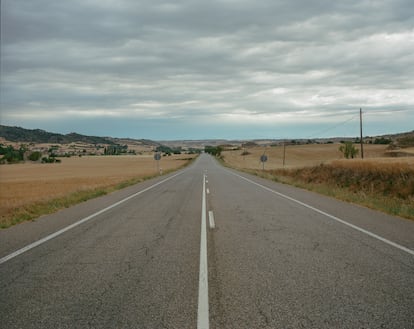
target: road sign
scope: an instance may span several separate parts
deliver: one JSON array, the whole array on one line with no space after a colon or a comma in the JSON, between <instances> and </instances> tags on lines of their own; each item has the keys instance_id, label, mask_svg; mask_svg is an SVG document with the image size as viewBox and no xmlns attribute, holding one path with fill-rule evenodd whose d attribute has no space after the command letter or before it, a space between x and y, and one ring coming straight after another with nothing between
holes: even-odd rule
<instances>
[{"instance_id":1,"label":"road sign","mask_svg":"<svg viewBox=\"0 0 414 329\"><path fill-rule=\"evenodd\" d=\"M263 168L262 168L264 172L265 167L265 163L268 159L268 158L264 153L262 156L261 154L260 160L262 163Z\"/></svg>"},{"instance_id":2,"label":"road sign","mask_svg":"<svg viewBox=\"0 0 414 329\"><path fill-rule=\"evenodd\" d=\"M161 158L161 154L158 152L157 151L154 155L154 160L156 160L157 166L157 170L161 176L162 173L162 169L160 169L159 162Z\"/></svg>"}]
</instances>

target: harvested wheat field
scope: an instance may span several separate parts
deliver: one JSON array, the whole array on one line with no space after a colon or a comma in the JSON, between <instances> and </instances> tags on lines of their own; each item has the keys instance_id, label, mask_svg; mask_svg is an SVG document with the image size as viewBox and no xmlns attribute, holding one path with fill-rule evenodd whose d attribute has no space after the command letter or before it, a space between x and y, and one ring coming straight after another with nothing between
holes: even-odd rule
<instances>
[{"instance_id":1,"label":"harvested wheat field","mask_svg":"<svg viewBox=\"0 0 414 329\"><path fill-rule=\"evenodd\" d=\"M109 188L114 187L123 182L130 180L138 181L158 174L157 162L150 156L86 156L78 157L64 158L61 163L46 164L34 163L26 163L0 166L0 227L10 226L4 222L10 222L10 218L15 213L21 212L24 208L26 212L31 206L41 203L45 204L49 201L65 197L76 192L89 192L101 188ZM180 168L190 161L193 155L176 155L164 157L160 160L160 167L165 172ZM13 221L22 221L17 219Z\"/></svg>"},{"instance_id":2,"label":"harvested wheat field","mask_svg":"<svg viewBox=\"0 0 414 329\"><path fill-rule=\"evenodd\" d=\"M328 164L336 160L343 159L343 155L339 150L340 144L311 144L309 145L292 145L286 146L285 153L285 166L283 166L283 158L284 150L283 146L269 147L257 147L247 148L243 150L227 151L222 152L223 160L231 166L240 169L262 169L262 164L260 161L260 156L265 153L269 159L265 164L265 169L293 168L313 166L323 164ZM412 163L414 160L414 148L408 148L404 149L405 154L413 156L401 157L391 157L397 153L394 151L389 151L387 145L378 145L364 144L364 159L374 159L389 162L403 162ZM356 149L360 149L359 145L355 144ZM243 156L244 152L249 154Z\"/></svg>"}]
</instances>

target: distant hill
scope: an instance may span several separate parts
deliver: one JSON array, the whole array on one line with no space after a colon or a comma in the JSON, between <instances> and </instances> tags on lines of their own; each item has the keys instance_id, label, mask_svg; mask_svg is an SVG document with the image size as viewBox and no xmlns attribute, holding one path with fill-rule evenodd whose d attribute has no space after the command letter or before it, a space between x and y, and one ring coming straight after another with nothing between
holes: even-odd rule
<instances>
[{"instance_id":1,"label":"distant hill","mask_svg":"<svg viewBox=\"0 0 414 329\"><path fill-rule=\"evenodd\" d=\"M229 144L241 146L244 144L270 145L283 143L284 139L258 140L191 140L167 141L155 141L144 139L139 139L104 137L88 136L75 133L63 134L47 132L40 129L36 129L32 130L19 127L15 127L0 125L0 136L8 141L13 142L35 143L68 144L78 142L82 142L88 144L106 144L108 145L123 144L144 145L154 147L162 145L173 147L191 147L202 148L206 145L218 146L217 145ZM414 146L414 131L409 132L370 137L363 137L366 143L370 140L374 141L376 137L380 137L389 139L393 142L395 146L406 147L410 147ZM355 138L345 138L337 137L335 138L325 138L312 140L312 142L326 143L327 142L338 142L341 140L352 140ZM297 140L296 143L306 143L310 140Z\"/></svg>"},{"instance_id":2,"label":"distant hill","mask_svg":"<svg viewBox=\"0 0 414 329\"><path fill-rule=\"evenodd\" d=\"M414 147L414 131L412 131L410 132L402 133L390 135L382 136L384 138L388 138L394 141L394 145L400 147L404 148L407 147Z\"/></svg>"},{"instance_id":3,"label":"distant hill","mask_svg":"<svg viewBox=\"0 0 414 329\"><path fill-rule=\"evenodd\" d=\"M112 141L116 144L138 145L142 145L154 147L155 147L162 145L158 142L146 139L142 139L136 140L138 139L124 138L117 138L107 137L107 139Z\"/></svg>"},{"instance_id":4,"label":"distant hill","mask_svg":"<svg viewBox=\"0 0 414 329\"><path fill-rule=\"evenodd\" d=\"M105 137L87 136L75 133L72 133L64 135L63 134L47 132L40 129L36 129L32 130L19 127L15 127L0 125L0 137L2 137L9 141L16 142L48 143L68 144L75 142L82 142L92 144L116 144L110 139Z\"/></svg>"},{"instance_id":5,"label":"distant hill","mask_svg":"<svg viewBox=\"0 0 414 329\"><path fill-rule=\"evenodd\" d=\"M96 145L100 144L111 145L118 145L122 144L135 145L140 145L154 147L161 145L160 143L151 140L143 139L135 140L137 139L123 138L88 136L76 133L62 134L49 132L39 129L27 129L19 127L15 127L0 125L0 137L2 137L6 140L11 142L32 143L65 144L80 142L86 144L92 144Z\"/></svg>"}]
</instances>

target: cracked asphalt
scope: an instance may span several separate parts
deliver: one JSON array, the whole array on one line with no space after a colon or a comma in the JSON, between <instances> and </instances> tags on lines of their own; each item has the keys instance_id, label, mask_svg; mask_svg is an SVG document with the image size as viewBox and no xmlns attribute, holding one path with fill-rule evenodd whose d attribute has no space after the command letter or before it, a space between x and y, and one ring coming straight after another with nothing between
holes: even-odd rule
<instances>
[{"instance_id":1,"label":"cracked asphalt","mask_svg":"<svg viewBox=\"0 0 414 329\"><path fill-rule=\"evenodd\" d=\"M264 180L224 168L208 155L202 155L195 163L177 176L0 265L0 328L197 328L197 316L200 240L200 224L203 175L207 173L207 211L214 211L215 228L207 231L209 314L210 328L414 328L414 256L410 254L242 179L236 175L241 175L269 189L282 193L409 249L414 250L414 222L390 216L291 187ZM160 177L39 219L0 231L0 258L154 184L166 178Z\"/></svg>"}]
</instances>

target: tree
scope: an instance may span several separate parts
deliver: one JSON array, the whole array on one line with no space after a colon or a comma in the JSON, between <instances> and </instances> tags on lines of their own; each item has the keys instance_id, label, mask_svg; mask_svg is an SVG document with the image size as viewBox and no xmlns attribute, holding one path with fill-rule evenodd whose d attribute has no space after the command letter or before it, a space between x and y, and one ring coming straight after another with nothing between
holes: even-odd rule
<instances>
[{"instance_id":1,"label":"tree","mask_svg":"<svg viewBox=\"0 0 414 329\"><path fill-rule=\"evenodd\" d=\"M27 150L26 146L22 144L18 150L14 149L13 146L5 146L7 147L0 146L0 155L4 155L1 162L4 163L6 162L11 163L17 163L23 161L24 161L24 155Z\"/></svg>"},{"instance_id":2,"label":"tree","mask_svg":"<svg viewBox=\"0 0 414 329\"><path fill-rule=\"evenodd\" d=\"M382 137L379 137L381 138L376 138L374 142L374 144L376 144L387 145L392 143L392 141L393 140Z\"/></svg>"},{"instance_id":3,"label":"tree","mask_svg":"<svg viewBox=\"0 0 414 329\"><path fill-rule=\"evenodd\" d=\"M128 146L126 145L122 145L116 144L114 145L108 145L108 146L104 148L104 155L119 155L125 153L127 153ZM86 150L84 150L84 153L86 153Z\"/></svg>"},{"instance_id":4,"label":"tree","mask_svg":"<svg viewBox=\"0 0 414 329\"><path fill-rule=\"evenodd\" d=\"M205 152L210 154L214 156L220 157L222 151L222 147L218 146L217 147L211 146L205 146Z\"/></svg>"},{"instance_id":5,"label":"tree","mask_svg":"<svg viewBox=\"0 0 414 329\"><path fill-rule=\"evenodd\" d=\"M339 151L343 153L345 158L349 159L350 158L354 159L353 158L358 154L359 150L355 148L352 142L345 142L344 144L340 146Z\"/></svg>"},{"instance_id":6,"label":"tree","mask_svg":"<svg viewBox=\"0 0 414 329\"><path fill-rule=\"evenodd\" d=\"M33 152L29 155L29 160L32 161L36 161L40 160L41 156L42 156L41 152L37 151Z\"/></svg>"}]
</instances>

